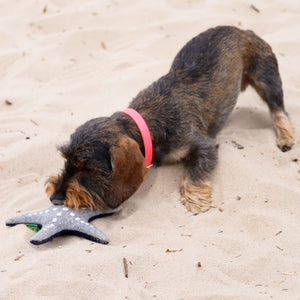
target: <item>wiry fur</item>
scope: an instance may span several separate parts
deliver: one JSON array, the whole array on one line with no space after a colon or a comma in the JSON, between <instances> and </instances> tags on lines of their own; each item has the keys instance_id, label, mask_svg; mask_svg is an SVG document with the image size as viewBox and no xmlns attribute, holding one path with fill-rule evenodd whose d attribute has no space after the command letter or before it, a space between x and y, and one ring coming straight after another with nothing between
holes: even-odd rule
<instances>
[{"instance_id":1,"label":"wiry fur","mask_svg":"<svg viewBox=\"0 0 300 300\"><path fill-rule=\"evenodd\" d=\"M153 164L158 166L164 163L182 161L186 167L187 172L181 187L182 202L188 210L199 212L211 206L211 192L209 182L209 176L217 162L217 148L214 139L235 106L239 92L251 84L270 109L278 137L277 144L283 152L289 150L294 144L293 133L284 108L282 87L276 58L270 46L251 31L244 31L227 25L210 29L194 38L183 47L175 58L169 72L137 95L129 106L141 114L149 127L153 144ZM71 136L71 141L60 149L66 160L64 170L58 178L50 179L48 191L52 191L51 201L62 202L71 207L87 206L94 208L116 207L131 196L139 187L145 176L144 147L140 132L132 119L121 112L117 112L110 117L93 119L80 126Z\"/></svg>"}]
</instances>

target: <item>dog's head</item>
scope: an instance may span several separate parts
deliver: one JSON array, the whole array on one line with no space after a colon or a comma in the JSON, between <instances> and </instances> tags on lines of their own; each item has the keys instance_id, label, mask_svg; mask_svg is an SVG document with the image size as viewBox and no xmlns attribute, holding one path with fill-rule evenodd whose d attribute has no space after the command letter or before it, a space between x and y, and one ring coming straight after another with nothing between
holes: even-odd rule
<instances>
[{"instance_id":1,"label":"dog's head","mask_svg":"<svg viewBox=\"0 0 300 300\"><path fill-rule=\"evenodd\" d=\"M89 121L79 127L71 137L70 143L59 148L62 155L65 159L65 163L63 171L59 175L50 177L46 182L46 193L50 196L50 200L55 204L63 204L71 208L88 207L92 209L97 209L114 208L118 206L132 195L139 187L143 180L147 170L144 157L136 141L121 133L119 128L117 128L111 123L109 118L97 118Z\"/></svg>"}]
</instances>

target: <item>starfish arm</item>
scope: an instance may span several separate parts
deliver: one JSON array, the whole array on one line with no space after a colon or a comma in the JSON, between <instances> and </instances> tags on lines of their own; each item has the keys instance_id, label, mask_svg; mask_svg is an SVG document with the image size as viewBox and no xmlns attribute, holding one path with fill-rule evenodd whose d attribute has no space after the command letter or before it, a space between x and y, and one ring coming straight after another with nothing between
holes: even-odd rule
<instances>
[{"instance_id":1,"label":"starfish arm","mask_svg":"<svg viewBox=\"0 0 300 300\"><path fill-rule=\"evenodd\" d=\"M81 227L80 230L76 231L76 235L78 235L86 238L90 240L98 243L107 244L109 243L109 239L102 231L91 224L88 224L88 225Z\"/></svg>"},{"instance_id":2,"label":"starfish arm","mask_svg":"<svg viewBox=\"0 0 300 300\"><path fill-rule=\"evenodd\" d=\"M76 216L72 217L68 217L66 222L65 223L66 219L64 219L64 224L60 224L61 229L63 227L65 232L71 233L80 236L84 237L95 242L106 244L109 243L109 239L102 231L86 221L82 217L81 212L80 214L81 217Z\"/></svg>"},{"instance_id":3,"label":"starfish arm","mask_svg":"<svg viewBox=\"0 0 300 300\"><path fill-rule=\"evenodd\" d=\"M88 211L85 216L86 216L84 219L89 222L97 218L102 217L108 216L119 212L122 208L123 207L119 207L115 209L110 209L103 211Z\"/></svg>"},{"instance_id":4,"label":"starfish arm","mask_svg":"<svg viewBox=\"0 0 300 300\"><path fill-rule=\"evenodd\" d=\"M47 242L55 238L55 237L60 235L59 232L56 227L52 224L48 224L50 225L43 226L41 230L34 235L30 240L31 243L35 245L39 245Z\"/></svg>"},{"instance_id":5,"label":"starfish arm","mask_svg":"<svg viewBox=\"0 0 300 300\"><path fill-rule=\"evenodd\" d=\"M19 224L33 223L37 223L39 213L38 212L34 212L32 213L27 213L15 216L7 220L6 221L6 225L9 226L13 226Z\"/></svg>"}]
</instances>

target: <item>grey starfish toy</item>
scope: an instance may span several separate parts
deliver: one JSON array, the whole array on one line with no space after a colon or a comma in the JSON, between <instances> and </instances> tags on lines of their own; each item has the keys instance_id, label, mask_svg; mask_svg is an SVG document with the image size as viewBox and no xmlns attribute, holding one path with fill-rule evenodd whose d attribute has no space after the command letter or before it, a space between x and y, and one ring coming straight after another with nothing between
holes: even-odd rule
<instances>
[{"instance_id":1,"label":"grey starfish toy","mask_svg":"<svg viewBox=\"0 0 300 300\"><path fill-rule=\"evenodd\" d=\"M121 210L120 208L116 209L103 211L91 210L86 208L82 208L75 210L69 208L62 205L54 205L44 210L36 212L27 213L10 218L6 222L6 226L13 226L19 224L25 224L31 228L30 225L38 225L36 228L38 232L32 237L30 241L32 244L39 245L47 242L58 236L69 234L72 234L84 237L95 242L106 244L109 244L109 238L99 229L87 222L99 217L113 214Z\"/></svg>"}]
</instances>

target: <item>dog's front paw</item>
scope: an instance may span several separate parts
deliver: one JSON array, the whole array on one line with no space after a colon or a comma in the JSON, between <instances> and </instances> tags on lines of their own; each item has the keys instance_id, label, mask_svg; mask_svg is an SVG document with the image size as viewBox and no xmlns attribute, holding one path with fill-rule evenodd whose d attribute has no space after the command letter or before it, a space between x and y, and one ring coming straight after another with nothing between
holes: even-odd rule
<instances>
[{"instance_id":1,"label":"dog's front paw","mask_svg":"<svg viewBox=\"0 0 300 300\"><path fill-rule=\"evenodd\" d=\"M212 204L211 190L210 186L207 182L203 182L202 181L200 185L195 185L191 183L185 178L184 178L182 184L180 188L181 198L181 203L186 207L187 211L198 214L199 213L208 211L211 207L216 207L216 206Z\"/></svg>"}]
</instances>

